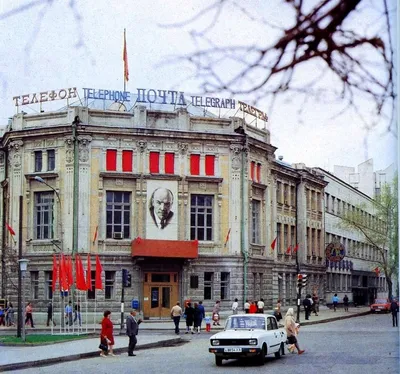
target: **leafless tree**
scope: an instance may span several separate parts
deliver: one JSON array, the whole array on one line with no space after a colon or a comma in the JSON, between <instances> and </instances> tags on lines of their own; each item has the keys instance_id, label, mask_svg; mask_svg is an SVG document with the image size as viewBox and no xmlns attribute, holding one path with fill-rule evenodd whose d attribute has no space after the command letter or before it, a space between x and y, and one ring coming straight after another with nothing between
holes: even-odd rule
<instances>
[{"instance_id":1,"label":"leafless tree","mask_svg":"<svg viewBox=\"0 0 400 374\"><path fill-rule=\"evenodd\" d=\"M180 56L178 60L188 62L194 69L196 77L202 80L202 94L224 93L232 95L251 95L253 103L267 99L271 110L276 98L286 95L295 95L297 100L310 101L310 97L332 99L339 107L335 116L351 110L360 118L367 129L374 127L378 122L384 120L388 131L395 133L396 92L395 81L393 35L393 17L396 1L387 0L279 0L285 18L292 18L284 27L279 27L257 14L256 2L233 0L215 0L209 6L202 9L189 19L166 27L196 27L199 20L208 21L206 28L189 31L196 47L195 52L188 55ZM213 31L219 22L227 22L231 11L239 11L243 16L251 20L254 26L254 40L261 32L265 37L265 44L248 39L245 45L224 46L214 42ZM298 79L299 75L306 73L311 79ZM269 36L272 32L278 36L272 42ZM327 79L336 84L327 86ZM227 73L227 63L231 67Z\"/></svg>"}]
</instances>

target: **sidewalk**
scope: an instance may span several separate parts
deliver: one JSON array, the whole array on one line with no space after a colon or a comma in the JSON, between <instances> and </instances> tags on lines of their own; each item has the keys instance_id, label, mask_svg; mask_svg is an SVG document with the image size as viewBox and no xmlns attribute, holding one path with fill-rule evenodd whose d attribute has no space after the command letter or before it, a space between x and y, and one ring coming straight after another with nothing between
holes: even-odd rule
<instances>
[{"instance_id":1,"label":"sidewalk","mask_svg":"<svg viewBox=\"0 0 400 374\"><path fill-rule=\"evenodd\" d=\"M51 349L43 349L43 346L1 346L0 365L0 372L40 366L48 364L79 360L79 359L91 357L96 357L100 354L98 349L99 341L98 336L81 340L52 344ZM181 337L174 334L174 328L172 320L161 321L157 320L151 320L145 321L140 325L140 331L149 331L145 334L139 334L136 350L179 344L185 337L182 333L185 329L185 320L181 320L180 326L181 330ZM319 316L312 315L308 321L304 321L304 312L301 307L300 322L302 326L328 322L336 320L355 317L369 313L369 307L364 307L350 308L349 313L340 308L336 312L321 305ZM127 353L128 337L124 335L119 335L119 326L115 326L115 354ZM221 320L221 326L213 326L210 333L202 332L209 336L218 331L222 330L225 322L224 316ZM34 329L35 333L40 332L50 332L50 328L43 326L38 326L38 328ZM93 324L88 330L92 335L95 326ZM1 332L11 329L9 328L2 328ZM158 334L154 331L163 331L163 334ZM34 331L28 327L27 333ZM10 331L10 333L15 333L15 328ZM96 326L97 332L101 326ZM272 313L272 311L266 311L266 313ZM296 314L297 309L294 308Z\"/></svg>"}]
</instances>

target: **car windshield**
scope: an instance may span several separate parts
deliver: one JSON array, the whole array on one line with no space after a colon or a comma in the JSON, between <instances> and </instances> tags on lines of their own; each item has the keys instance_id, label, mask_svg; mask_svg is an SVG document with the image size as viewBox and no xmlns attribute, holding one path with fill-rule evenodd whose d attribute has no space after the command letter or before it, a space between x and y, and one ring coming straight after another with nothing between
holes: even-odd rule
<instances>
[{"instance_id":1,"label":"car windshield","mask_svg":"<svg viewBox=\"0 0 400 374\"><path fill-rule=\"evenodd\" d=\"M235 317L230 317L227 321L225 328L228 329L260 329L265 330L265 318L263 317L251 316L233 316Z\"/></svg>"},{"instance_id":2,"label":"car windshield","mask_svg":"<svg viewBox=\"0 0 400 374\"><path fill-rule=\"evenodd\" d=\"M377 304L386 304L387 302L387 300L383 299L376 299L375 302Z\"/></svg>"}]
</instances>

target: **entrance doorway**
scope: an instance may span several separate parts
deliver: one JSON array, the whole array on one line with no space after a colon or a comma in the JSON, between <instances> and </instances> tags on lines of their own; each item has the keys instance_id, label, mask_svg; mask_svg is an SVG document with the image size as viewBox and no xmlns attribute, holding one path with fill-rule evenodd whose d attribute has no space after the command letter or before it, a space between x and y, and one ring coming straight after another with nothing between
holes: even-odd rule
<instances>
[{"instance_id":1,"label":"entrance doorway","mask_svg":"<svg viewBox=\"0 0 400 374\"><path fill-rule=\"evenodd\" d=\"M169 318L171 309L178 299L178 273L157 273L145 273L144 280L144 290L143 294L144 298L143 303L144 308L143 309L145 318Z\"/></svg>"}]
</instances>

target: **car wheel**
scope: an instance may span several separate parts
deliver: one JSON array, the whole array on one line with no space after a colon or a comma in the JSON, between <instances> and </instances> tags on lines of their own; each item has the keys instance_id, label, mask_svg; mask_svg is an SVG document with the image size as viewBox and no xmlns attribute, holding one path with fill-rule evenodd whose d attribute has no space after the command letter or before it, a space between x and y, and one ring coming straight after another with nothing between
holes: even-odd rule
<instances>
[{"instance_id":1,"label":"car wheel","mask_svg":"<svg viewBox=\"0 0 400 374\"><path fill-rule=\"evenodd\" d=\"M215 356L215 362L216 366L222 366L222 358L218 356Z\"/></svg>"},{"instance_id":2,"label":"car wheel","mask_svg":"<svg viewBox=\"0 0 400 374\"><path fill-rule=\"evenodd\" d=\"M264 344L260 353L257 357L257 363L260 365L264 365L265 362L266 348Z\"/></svg>"},{"instance_id":3,"label":"car wheel","mask_svg":"<svg viewBox=\"0 0 400 374\"><path fill-rule=\"evenodd\" d=\"M281 358L281 357L284 353L284 346L282 342L281 345L278 351L276 352L275 353L275 357L277 358Z\"/></svg>"}]
</instances>

